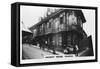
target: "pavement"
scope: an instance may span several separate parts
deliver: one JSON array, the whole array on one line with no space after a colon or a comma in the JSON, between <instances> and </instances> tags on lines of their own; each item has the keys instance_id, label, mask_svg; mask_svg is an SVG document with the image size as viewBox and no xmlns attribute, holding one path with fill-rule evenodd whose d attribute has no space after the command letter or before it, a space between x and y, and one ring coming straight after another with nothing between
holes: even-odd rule
<instances>
[{"instance_id":1,"label":"pavement","mask_svg":"<svg viewBox=\"0 0 100 69\"><path fill-rule=\"evenodd\" d=\"M45 57L43 56L49 55L63 55L65 54L58 51L56 51L56 54L53 54L53 51L51 50L46 50L48 49L43 50L41 49L37 46L27 44L23 44L22 49L22 55L23 59L40 59Z\"/></svg>"}]
</instances>

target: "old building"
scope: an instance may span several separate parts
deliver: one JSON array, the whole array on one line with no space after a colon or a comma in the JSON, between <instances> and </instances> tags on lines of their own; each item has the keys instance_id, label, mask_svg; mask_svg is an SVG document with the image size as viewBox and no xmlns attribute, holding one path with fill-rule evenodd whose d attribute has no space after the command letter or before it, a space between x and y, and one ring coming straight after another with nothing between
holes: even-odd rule
<instances>
[{"instance_id":1,"label":"old building","mask_svg":"<svg viewBox=\"0 0 100 69\"><path fill-rule=\"evenodd\" d=\"M42 18L40 22L32 26L30 29L33 33L33 39L37 41L37 43L41 46L39 47L44 47L50 49L52 49L54 52L54 54L56 50L63 52L64 52L64 49L66 53L75 53L76 53L76 49L77 51L79 47L79 42L82 40L87 38L87 35L83 29L83 23L87 22L86 21L83 13L81 10L67 9L59 9L55 11L50 14L46 16L48 17ZM66 51L67 49L67 52Z\"/></svg>"},{"instance_id":2,"label":"old building","mask_svg":"<svg viewBox=\"0 0 100 69\"><path fill-rule=\"evenodd\" d=\"M21 24L22 28L21 26L22 38L22 44L28 43L29 45L31 42L32 36L32 32L27 28L23 22L22 20Z\"/></svg>"}]
</instances>

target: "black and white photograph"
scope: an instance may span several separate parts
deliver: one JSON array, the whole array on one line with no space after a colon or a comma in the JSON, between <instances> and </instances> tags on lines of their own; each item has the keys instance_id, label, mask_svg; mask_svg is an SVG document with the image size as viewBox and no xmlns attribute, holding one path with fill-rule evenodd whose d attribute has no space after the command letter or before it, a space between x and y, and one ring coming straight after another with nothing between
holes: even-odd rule
<instances>
[{"instance_id":1,"label":"black and white photograph","mask_svg":"<svg viewBox=\"0 0 100 69\"><path fill-rule=\"evenodd\" d=\"M29 3L16 3L12 5L12 64L15 65L19 66L22 65L35 65L39 64L43 65L48 64L52 64L71 63L86 62L97 61L97 7L78 6L63 5L47 4ZM14 23L16 24L13 24ZM17 64L14 64L15 63Z\"/></svg>"},{"instance_id":2,"label":"black and white photograph","mask_svg":"<svg viewBox=\"0 0 100 69\"><path fill-rule=\"evenodd\" d=\"M22 62L23 63L29 62L32 60L33 60L32 63L37 62L42 62L63 61L70 61L81 60L94 59L95 57L95 14L95 10L89 9L69 8L52 7L30 6L26 6L22 5L21 7L20 5L20 28L21 26L20 35L21 33L20 37L21 41L20 42L20 55Z\"/></svg>"}]
</instances>

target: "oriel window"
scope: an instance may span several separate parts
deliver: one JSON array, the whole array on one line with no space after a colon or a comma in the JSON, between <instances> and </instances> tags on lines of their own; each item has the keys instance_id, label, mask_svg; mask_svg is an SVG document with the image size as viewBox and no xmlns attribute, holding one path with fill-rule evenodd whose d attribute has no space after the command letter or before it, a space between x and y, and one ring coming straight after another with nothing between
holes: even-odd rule
<instances>
[{"instance_id":1,"label":"oriel window","mask_svg":"<svg viewBox=\"0 0 100 69\"><path fill-rule=\"evenodd\" d=\"M76 17L74 12L73 11L68 13L67 14L67 24L70 25L76 25L77 23L77 17Z\"/></svg>"}]
</instances>

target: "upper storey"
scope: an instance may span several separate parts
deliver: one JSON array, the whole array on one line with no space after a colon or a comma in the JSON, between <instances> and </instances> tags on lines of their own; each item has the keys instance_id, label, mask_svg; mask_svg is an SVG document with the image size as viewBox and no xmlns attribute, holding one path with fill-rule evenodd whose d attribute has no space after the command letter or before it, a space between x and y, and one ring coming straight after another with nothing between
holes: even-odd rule
<instances>
[{"instance_id":1,"label":"upper storey","mask_svg":"<svg viewBox=\"0 0 100 69\"><path fill-rule=\"evenodd\" d=\"M65 31L77 30L77 27L81 27L82 29L83 23L87 22L86 21L83 13L81 10L66 9L60 9L54 12L49 15L46 15L48 16L42 19L41 20L40 22L32 26L30 29L33 33L34 37L36 36L49 34L52 33L56 33L60 32Z\"/></svg>"}]
</instances>

